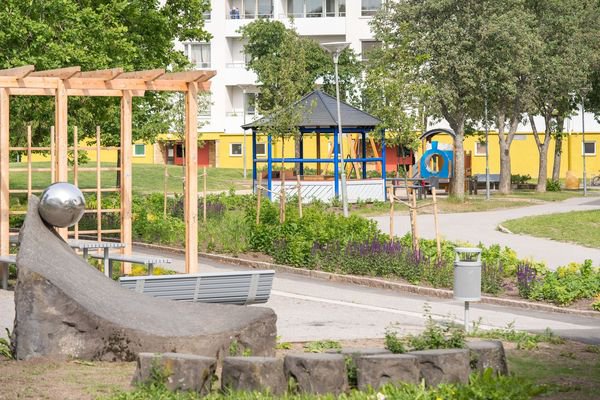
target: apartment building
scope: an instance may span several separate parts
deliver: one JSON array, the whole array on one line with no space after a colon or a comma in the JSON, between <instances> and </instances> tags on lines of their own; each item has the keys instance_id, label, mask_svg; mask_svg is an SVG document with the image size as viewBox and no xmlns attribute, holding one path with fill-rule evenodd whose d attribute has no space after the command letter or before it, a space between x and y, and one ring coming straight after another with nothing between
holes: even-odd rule
<instances>
[{"instance_id":1,"label":"apartment building","mask_svg":"<svg viewBox=\"0 0 600 400\"><path fill-rule=\"evenodd\" d=\"M212 11L206 14L205 28L213 36L209 42L186 42L181 44L185 53L198 69L210 69L218 71L212 81L210 105L199 114L204 145L199 151L199 158L212 166L238 168L251 167L250 138L245 138L241 126L257 117L254 102L255 95L259 89L256 82L256 74L246 69L246 60L243 50L243 42L239 29L258 18L267 18L280 21L289 26L293 25L299 34L320 42L347 41L356 53L361 54L375 43L368 22L381 6L383 0L211 0ZM174 141L164 149L169 162L176 162L180 146ZM259 156L264 147L261 143L258 150Z\"/></svg>"}]
</instances>

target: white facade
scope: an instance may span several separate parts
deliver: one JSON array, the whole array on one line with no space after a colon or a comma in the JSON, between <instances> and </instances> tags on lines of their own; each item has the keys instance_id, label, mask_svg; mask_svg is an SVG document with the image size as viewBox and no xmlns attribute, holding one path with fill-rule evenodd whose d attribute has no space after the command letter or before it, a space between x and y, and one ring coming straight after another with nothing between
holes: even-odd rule
<instances>
[{"instance_id":1,"label":"white facade","mask_svg":"<svg viewBox=\"0 0 600 400\"><path fill-rule=\"evenodd\" d=\"M292 25L289 15L293 17L293 24L300 35L314 39L319 42L347 41L356 53L361 54L363 45L367 46L373 42L373 37L369 27L371 17L381 5L382 0L212 0L210 18L205 21L205 28L213 36L208 44L192 43L180 44L187 55L198 67L217 71L217 75L212 79L210 112L200 116L205 123L201 131L206 132L238 134L242 133L241 125L255 118L250 96L244 102L244 93L252 94L257 92L256 75L246 69L241 35L238 31L240 27L252 22L258 16L282 21L288 26Z\"/></svg>"}]
</instances>

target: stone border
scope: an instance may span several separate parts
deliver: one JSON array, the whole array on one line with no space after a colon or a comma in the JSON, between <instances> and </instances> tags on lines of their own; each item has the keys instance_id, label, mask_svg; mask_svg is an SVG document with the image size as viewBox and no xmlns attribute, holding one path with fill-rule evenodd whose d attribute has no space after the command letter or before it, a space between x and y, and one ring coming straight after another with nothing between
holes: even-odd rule
<instances>
[{"instance_id":1,"label":"stone border","mask_svg":"<svg viewBox=\"0 0 600 400\"><path fill-rule=\"evenodd\" d=\"M451 290L426 287L362 276L346 275L293 267L261 261L256 261L230 256L218 254L199 252L199 256L225 264L248 267L255 269L271 269L281 272L335 282L354 284L374 288L387 289L402 292L406 292L418 295L447 299L452 299L454 294ZM554 305L488 296L482 296L480 303L540 311L567 314L585 317L600 318L600 312L559 307ZM163 250L184 255L184 250L179 248L137 242L132 245L157 250Z\"/></svg>"}]
</instances>

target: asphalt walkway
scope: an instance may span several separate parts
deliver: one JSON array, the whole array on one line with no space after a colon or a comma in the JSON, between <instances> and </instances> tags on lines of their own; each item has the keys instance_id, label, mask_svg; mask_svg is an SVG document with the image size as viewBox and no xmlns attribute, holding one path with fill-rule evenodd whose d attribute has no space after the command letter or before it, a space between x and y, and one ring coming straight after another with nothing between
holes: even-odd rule
<instances>
[{"instance_id":1,"label":"asphalt walkway","mask_svg":"<svg viewBox=\"0 0 600 400\"><path fill-rule=\"evenodd\" d=\"M551 269L572 262L582 262L586 259L592 259L594 265L600 265L600 249L592 248L524 235L503 233L497 230L498 225L507 220L529 216L574 211L595 210L600 209L600 199L592 197L578 197L559 202L555 202L525 207L481 212L474 212L447 214L439 214L440 235L444 238L454 241L464 241L473 244L482 243L486 245L497 244L510 247L515 250L520 258L529 258L539 261L544 261ZM420 237L431 239L435 238L434 218L432 214L418 215L418 233ZM394 217L394 228L396 236L401 236L410 231L410 222L408 214ZM372 217L378 224L382 231L389 233L389 216Z\"/></svg>"},{"instance_id":2,"label":"asphalt walkway","mask_svg":"<svg viewBox=\"0 0 600 400\"><path fill-rule=\"evenodd\" d=\"M274 309L278 317L277 325L278 333L283 341L306 341L324 339L349 339L380 338L384 336L386 328L393 325L403 333L414 333L422 330L426 320L423 314L425 305L429 305L433 318L440 320L452 320L462 324L463 304L452 300L425 297L381 289L376 289L303 277L292 274L276 273L271 299L264 306ZM504 327L513 321L516 329L541 332L548 327L560 335L593 343L600 343L600 318L582 317L565 314L551 313L472 303L471 308L471 321L479 321L483 328ZM0 290L0 336L4 336L5 327L11 329L14 316L13 292ZM136 248L134 252L142 254L159 254L173 258L172 268L183 272L184 264L183 255ZM240 270L244 268L220 264L200 258L201 272Z\"/></svg>"}]
</instances>

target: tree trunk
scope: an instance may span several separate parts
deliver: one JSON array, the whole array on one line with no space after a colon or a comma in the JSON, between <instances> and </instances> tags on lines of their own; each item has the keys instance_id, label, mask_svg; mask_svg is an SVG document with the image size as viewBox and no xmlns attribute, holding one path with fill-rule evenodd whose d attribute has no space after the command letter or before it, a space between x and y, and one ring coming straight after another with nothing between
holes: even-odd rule
<instances>
[{"instance_id":1,"label":"tree trunk","mask_svg":"<svg viewBox=\"0 0 600 400\"><path fill-rule=\"evenodd\" d=\"M456 135L454 141L454 164L451 190L451 194L459 200L464 200L465 193L464 188L465 177L464 156L464 119L463 119L452 127Z\"/></svg>"},{"instance_id":2,"label":"tree trunk","mask_svg":"<svg viewBox=\"0 0 600 400\"><path fill-rule=\"evenodd\" d=\"M551 127L550 125L551 117L547 115L545 117L545 128L544 141L542 144L539 138L537 129L533 117L529 115L529 118L532 128L534 139L538 148L539 158L538 181L536 187L536 191L541 193L546 192L547 174L548 154L548 150L551 133Z\"/></svg>"},{"instance_id":3,"label":"tree trunk","mask_svg":"<svg viewBox=\"0 0 600 400\"><path fill-rule=\"evenodd\" d=\"M511 193L511 169L510 148L506 140L502 138L499 139L500 151L500 170L499 193L505 195Z\"/></svg>"},{"instance_id":4,"label":"tree trunk","mask_svg":"<svg viewBox=\"0 0 600 400\"><path fill-rule=\"evenodd\" d=\"M562 157L563 137L563 129L564 119L561 117L557 117L557 130L555 138L555 144L554 159L552 177L552 181L557 181L560 179L561 161Z\"/></svg>"}]
</instances>

